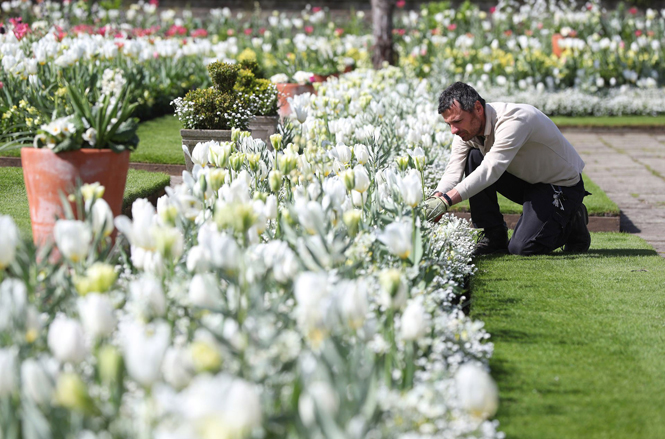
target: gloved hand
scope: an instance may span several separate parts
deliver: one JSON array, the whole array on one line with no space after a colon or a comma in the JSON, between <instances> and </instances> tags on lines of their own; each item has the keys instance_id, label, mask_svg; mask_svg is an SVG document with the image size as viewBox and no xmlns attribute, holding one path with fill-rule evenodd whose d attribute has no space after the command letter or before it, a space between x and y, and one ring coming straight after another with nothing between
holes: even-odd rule
<instances>
[{"instance_id":1,"label":"gloved hand","mask_svg":"<svg viewBox=\"0 0 665 439\"><path fill-rule=\"evenodd\" d=\"M425 200L425 208L428 221L438 222L443 215L448 210L449 206L446 202L442 197L432 195Z\"/></svg>"}]
</instances>

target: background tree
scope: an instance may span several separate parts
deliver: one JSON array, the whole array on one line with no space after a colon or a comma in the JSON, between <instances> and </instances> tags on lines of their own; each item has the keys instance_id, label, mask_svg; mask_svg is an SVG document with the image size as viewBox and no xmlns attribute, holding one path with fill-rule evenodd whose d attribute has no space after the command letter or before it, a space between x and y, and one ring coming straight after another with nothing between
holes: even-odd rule
<instances>
[{"instance_id":1,"label":"background tree","mask_svg":"<svg viewBox=\"0 0 665 439\"><path fill-rule=\"evenodd\" d=\"M395 0L371 0L372 11L373 33L375 40L375 44L372 59L373 65L375 69L381 69L384 60L393 65L396 63L396 54L393 47L392 31L393 29L393 13L395 5Z\"/></svg>"}]
</instances>

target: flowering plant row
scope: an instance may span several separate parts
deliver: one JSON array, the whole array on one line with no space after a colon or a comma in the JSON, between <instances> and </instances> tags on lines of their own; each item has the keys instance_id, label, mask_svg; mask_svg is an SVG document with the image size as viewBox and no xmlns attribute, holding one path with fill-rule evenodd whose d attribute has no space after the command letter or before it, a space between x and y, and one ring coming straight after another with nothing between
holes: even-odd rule
<instances>
[{"instance_id":1,"label":"flowering plant row","mask_svg":"<svg viewBox=\"0 0 665 439\"><path fill-rule=\"evenodd\" d=\"M105 69L120 69L133 90L129 100L138 104L134 114L143 119L171 111L169 103L190 90L211 85L204 66L214 60L228 62L257 61L266 77L280 81L305 82L317 75L335 73L349 68L369 66L373 38L362 10L348 19L334 19L327 10L312 7L297 14L232 13L229 9L215 9L198 18L189 11L159 10L154 2L139 2L122 11L108 3L48 2L27 2L4 2L6 34L0 36L2 94L0 98L0 128L5 132L27 132L34 135L40 126L71 113L71 103L65 91L65 81L82 90L99 88ZM395 17L395 38L400 66L421 77L442 76L448 81L463 80L482 90L490 88L505 96L524 91L526 97L538 92L553 111L559 111L557 92L573 88L580 102L602 100L592 111L596 114L654 114L662 111L659 105L654 105L640 93L637 106L628 99L616 99L610 107L602 106L603 99L628 93L626 87L648 89L663 87L665 64L662 43L665 32L665 11L604 10L594 1L579 9L541 0L531 0L521 4L503 0L487 12L468 3L454 10L444 3L425 4L419 12L399 9Z\"/></svg>"},{"instance_id":2,"label":"flowering plant row","mask_svg":"<svg viewBox=\"0 0 665 439\"><path fill-rule=\"evenodd\" d=\"M398 69L352 73L319 89L319 95L294 98L291 137L272 136L273 149L237 130L229 143L201 143L193 150L194 172L183 174L184 183L166 192L155 208L144 199L134 202L131 218L112 218L99 186L85 185L73 199L79 219L61 219L55 226L55 244L61 256L58 263L47 253L36 258L26 243L19 241L12 220L1 216L0 271L0 426L4 437L136 437L140 435L159 438L332 437L370 438L389 437L502 437L491 417L496 409L496 388L484 367L493 349L482 323L466 317L458 305L464 279L475 271L469 260L475 240L467 222L448 217L436 225L425 222L421 202L448 153L450 135L437 115L428 80L406 79ZM113 248L109 237L115 224L122 236Z\"/></svg>"}]
</instances>

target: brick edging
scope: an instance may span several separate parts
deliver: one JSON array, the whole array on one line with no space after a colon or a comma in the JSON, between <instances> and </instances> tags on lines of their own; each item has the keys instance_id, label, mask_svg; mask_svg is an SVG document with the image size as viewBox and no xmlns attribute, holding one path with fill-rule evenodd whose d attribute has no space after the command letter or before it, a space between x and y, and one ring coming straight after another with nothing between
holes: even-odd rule
<instances>
[{"instance_id":1,"label":"brick edging","mask_svg":"<svg viewBox=\"0 0 665 439\"><path fill-rule=\"evenodd\" d=\"M185 165L163 164L155 164L145 163L131 162L129 166L130 169L141 170L151 172L161 172L170 175L175 175L180 176L185 169ZM0 157L0 167L22 167L21 161L21 157Z\"/></svg>"}]
</instances>

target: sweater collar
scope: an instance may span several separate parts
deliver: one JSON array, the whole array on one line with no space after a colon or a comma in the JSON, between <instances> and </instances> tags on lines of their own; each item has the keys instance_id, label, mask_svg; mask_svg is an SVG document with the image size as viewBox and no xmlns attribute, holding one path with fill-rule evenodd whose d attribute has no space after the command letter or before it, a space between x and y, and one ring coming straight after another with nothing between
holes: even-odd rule
<instances>
[{"instance_id":1,"label":"sweater collar","mask_svg":"<svg viewBox=\"0 0 665 439\"><path fill-rule=\"evenodd\" d=\"M485 111L486 123L484 133L485 139L491 134L496 122L497 115L496 111L490 104L486 103L485 106Z\"/></svg>"}]
</instances>

